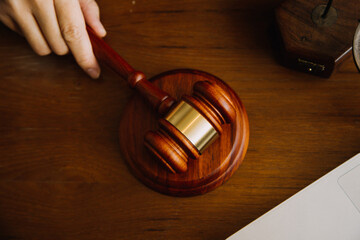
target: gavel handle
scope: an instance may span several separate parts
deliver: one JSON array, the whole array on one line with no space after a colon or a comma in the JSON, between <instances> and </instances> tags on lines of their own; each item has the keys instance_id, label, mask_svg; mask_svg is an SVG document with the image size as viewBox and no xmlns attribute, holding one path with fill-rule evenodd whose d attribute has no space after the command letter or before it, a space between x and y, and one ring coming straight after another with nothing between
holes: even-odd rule
<instances>
[{"instance_id":1,"label":"gavel handle","mask_svg":"<svg viewBox=\"0 0 360 240\"><path fill-rule=\"evenodd\" d=\"M158 113L162 115L168 111L175 102L175 100L168 94L148 81L143 73L135 70L118 54L102 39L96 35L94 31L88 26L86 26L90 40L91 41L94 53L98 61L99 61L106 65L123 78L127 80L131 87L134 88L143 95L146 99L155 109Z\"/></svg>"}]
</instances>

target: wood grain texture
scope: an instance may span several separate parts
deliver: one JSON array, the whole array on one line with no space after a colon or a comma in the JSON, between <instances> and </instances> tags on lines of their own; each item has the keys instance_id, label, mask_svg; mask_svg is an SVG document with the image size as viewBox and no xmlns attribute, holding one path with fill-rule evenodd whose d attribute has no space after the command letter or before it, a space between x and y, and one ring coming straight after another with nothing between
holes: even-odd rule
<instances>
[{"instance_id":1,"label":"wood grain texture","mask_svg":"<svg viewBox=\"0 0 360 240\"><path fill-rule=\"evenodd\" d=\"M195 70L188 70L184 69L170 71L156 76L150 80L179 101L186 95L190 104L194 87L199 90L196 86L206 81L226 92L227 96L230 100L234 110L232 122L221 126L222 133L219 138L207 147L198 159L188 157L185 146L181 145L182 141L171 134L174 130L168 132L164 129L150 138L146 138L146 150L144 144L144 137L148 131L156 129L158 125L158 116L152 111L147 108L147 104L139 95L135 95L128 103L121 120L119 134L121 149L125 160L131 170L140 181L159 192L176 196L192 196L206 193L220 186L232 176L244 159L248 145L249 133L249 125L245 108L236 94L225 84L219 79L207 73ZM188 167L183 172L177 165ZM210 110L205 110L201 112L206 116ZM167 168L174 169L177 174L170 172ZM173 162L179 162L184 164L177 164Z\"/></svg>"},{"instance_id":2,"label":"wood grain texture","mask_svg":"<svg viewBox=\"0 0 360 240\"><path fill-rule=\"evenodd\" d=\"M103 69L101 80L94 81L88 78L75 63L71 56L36 56L22 38L1 25L0 32L0 239L223 239L250 222L357 153L360 147L360 82L356 67L349 58L329 80L284 68L276 59L270 41L272 30L269 23L273 18L274 9L282 1L184 0L177 4L172 1L156 0L136 0L135 4L130 1L100 0L101 15L109 37L105 40L130 63L150 77L170 69L185 68L200 69L220 77L241 97L249 116L251 137L248 152L242 165L225 185L205 195L188 198L175 198L156 193L143 185L131 175L120 152L118 136L118 124L132 92L125 83L109 70Z\"/></svg>"}]
</instances>

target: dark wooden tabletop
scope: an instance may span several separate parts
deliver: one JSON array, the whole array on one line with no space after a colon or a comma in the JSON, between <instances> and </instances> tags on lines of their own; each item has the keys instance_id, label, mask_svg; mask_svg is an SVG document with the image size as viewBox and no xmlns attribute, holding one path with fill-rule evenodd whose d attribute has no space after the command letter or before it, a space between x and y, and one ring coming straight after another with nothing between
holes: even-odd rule
<instances>
[{"instance_id":1,"label":"dark wooden tabletop","mask_svg":"<svg viewBox=\"0 0 360 240\"><path fill-rule=\"evenodd\" d=\"M0 24L0 239L224 239L360 151L360 77L350 57L329 80L287 69L280 64L271 41L273 34L272 22L274 7L282 1L194 0L171 1L161 0L137 0L131 1L99 0L103 21L108 33L106 41L137 69L141 70L149 77L165 71L180 68L192 68L207 71L223 79L238 93L248 111L250 126L250 140L248 152L242 165L226 184L205 195L187 198L169 197L153 191L143 185L129 172L119 149L118 126L124 108L132 92L124 81L105 68L99 80L92 80L83 73L71 56L56 56L38 57L23 39Z\"/></svg>"}]
</instances>

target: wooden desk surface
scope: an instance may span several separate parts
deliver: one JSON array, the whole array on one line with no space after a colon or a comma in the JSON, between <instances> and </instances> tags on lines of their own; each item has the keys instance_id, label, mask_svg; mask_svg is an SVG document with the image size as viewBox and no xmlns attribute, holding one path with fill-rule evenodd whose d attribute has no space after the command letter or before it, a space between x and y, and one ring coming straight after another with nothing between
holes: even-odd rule
<instances>
[{"instance_id":1,"label":"wooden desk surface","mask_svg":"<svg viewBox=\"0 0 360 240\"><path fill-rule=\"evenodd\" d=\"M225 185L205 195L188 198L176 198L159 194L145 187L130 174L121 156L118 139L118 123L127 100L132 93L124 81L105 69L100 80L91 80L77 66L71 56L60 57L53 55L41 57L34 54L23 39L0 24L0 239L224 239L360 151L360 77L351 59L347 60L329 80L285 69L277 61L270 40L273 8L281 1L195 0L172 1L158 0L136 0L132 1L100 0L103 21L108 31L107 41L131 64L149 77L164 71L179 68L193 68L207 71L225 80L240 96L247 109L250 123L250 144L244 163Z\"/></svg>"}]
</instances>

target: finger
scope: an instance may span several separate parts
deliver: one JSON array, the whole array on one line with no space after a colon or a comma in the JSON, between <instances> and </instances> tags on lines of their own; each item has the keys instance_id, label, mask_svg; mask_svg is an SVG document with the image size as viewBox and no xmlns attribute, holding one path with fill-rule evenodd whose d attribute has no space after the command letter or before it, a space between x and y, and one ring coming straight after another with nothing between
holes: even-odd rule
<instances>
[{"instance_id":1,"label":"finger","mask_svg":"<svg viewBox=\"0 0 360 240\"><path fill-rule=\"evenodd\" d=\"M93 53L91 44L86 30L84 18L78 1L60 0L55 0L55 10L57 14L58 20L62 34L66 42L74 56L77 62L80 66L85 71L93 78L97 78L100 73L100 69L98 64Z\"/></svg>"},{"instance_id":2,"label":"finger","mask_svg":"<svg viewBox=\"0 0 360 240\"><path fill-rule=\"evenodd\" d=\"M6 15L0 15L0 21L2 22L8 27L12 30L16 32L21 35L23 35L19 27L16 23L10 16Z\"/></svg>"},{"instance_id":3,"label":"finger","mask_svg":"<svg viewBox=\"0 0 360 240\"><path fill-rule=\"evenodd\" d=\"M41 1L34 1L33 13L40 27L42 32L51 48L55 53L59 55L63 55L67 54L69 50L61 34L57 18L53 1L45 0Z\"/></svg>"},{"instance_id":4,"label":"finger","mask_svg":"<svg viewBox=\"0 0 360 240\"><path fill-rule=\"evenodd\" d=\"M27 13L15 14L14 15L14 19L18 24L22 32L32 48L38 55L42 56L47 55L51 53L51 51L34 17L30 12L25 12Z\"/></svg>"},{"instance_id":5,"label":"finger","mask_svg":"<svg viewBox=\"0 0 360 240\"><path fill-rule=\"evenodd\" d=\"M100 13L99 8L95 0L80 0L80 5L86 22L95 32L99 37L103 37L106 35L106 31L100 20Z\"/></svg>"}]
</instances>

